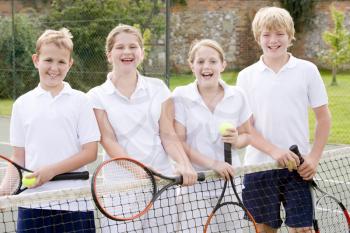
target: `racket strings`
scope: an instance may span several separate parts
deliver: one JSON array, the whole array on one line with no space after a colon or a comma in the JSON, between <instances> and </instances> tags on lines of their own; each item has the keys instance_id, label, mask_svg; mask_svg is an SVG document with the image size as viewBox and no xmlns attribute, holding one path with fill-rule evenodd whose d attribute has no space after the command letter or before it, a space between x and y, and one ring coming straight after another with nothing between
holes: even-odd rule
<instances>
[{"instance_id":1,"label":"racket strings","mask_svg":"<svg viewBox=\"0 0 350 233\"><path fill-rule=\"evenodd\" d=\"M11 163L3 159L0 159L0 196L15 194L18 189L20 188L21 182L21 177L19 172L17 168Z\"/></svg>"},{"instance_id":2,"label":"racket strings","mask_svg":"<svg viewBox=\"0 0 350 233\"><path fill-rule=\"evenodd\" d=\"M252 233L256 232L255 228L252 222L245 219L244 211L242 211L242 207L237 204L239 203L231 202L224 202L216 212L211 216L210 223L207 229L206 233L223 232L237 232L244 233L242 232Z\"/></svg>"},{"instance_id":3,"label":"racket strings","mask_svg":"<svg viewBox=\"0 0 350 233\"><path fill-rule=\"evenodd\" d=\"M108 171L108 176L97 180L95 183L95 192L99 203L104 210L106 212L111 216L120 220L132 218L147 208L153 197L154 187L151 176L141 167L129 161L117 160L112 160L104 165L99 171L97 175L103 177L103 173Z\"/></svg>"},{"instance_id":4,"label":"racket strings","mask_svg":"<svg viewBox=\"0 0 350 233\"><path fill-rule=\"evenodd\" d=\"M349 233L349 228L346 217L345 216L342 209L341 208L337 202L333 199L327 196L325 196L320 199L319 200L316 207L316 218L318 221L319 228L321 232L326 232Z\"/></svg>"},{"instance_id":5,"label":"racket strings","mask_svg":"<svg viewBox=\"0 0 350 233\"><path fill-rule=\"evenodd\" d=\"M249 232L255 233L256 231L253 223L249 220L235 195L233 190L231 186L231 182L228 182L225 194L218 209L208 218L206 223L207 227L206 229L206 233L223 232L235 232L239 233L244 232L251 233ZM217 192L217 194L215 195L211 194L212 198L216 196L215 204L217 201L220 197ZM240 180L233 178L234 179L233 183L241 184ZM221 184L221 191L224 186L224 179L220 182ZM240 195L241 191L237 190ZM236 188L241 186L235 186Z\"/></svg>"}]
</instances>

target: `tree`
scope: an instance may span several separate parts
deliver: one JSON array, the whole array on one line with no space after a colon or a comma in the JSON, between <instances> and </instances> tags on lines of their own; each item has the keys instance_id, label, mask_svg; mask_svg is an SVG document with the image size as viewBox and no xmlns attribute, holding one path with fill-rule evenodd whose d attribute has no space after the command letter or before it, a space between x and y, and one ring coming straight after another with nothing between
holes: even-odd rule
<instances>
[{"instance_id":1,"label":"tree","mask_svg":"<svg viewBox=\"0 0 350 233\"><path fill-rule=\"evenodd\" d=\"M328 50L323 51L322 57L324 61L331 65L332 69L332 80L331 85L337 85L336 75L339 67L344 64L350 61L350 33L345 27L344 21L345 15L344 17L344 12L338 10L333 7L331 7L332 20L334 24L333 31L325 31L323 34L323 39L325 43L329 46Z\"/></svg>"},{"instance_id":2,"label":"tree","mask_svg":"<svg viewBox=\"0 0 350 233\"><path fill-rule=\"evenodd\" d=\"M68 78L70 83L76 88L85 91L98 84L102 83L105 79L105 75L108 70L108 65L105 55L105 42L109 31L119 24L127 24L137 26L144 35L144 39L151 41L157 40L165 32L165 16L161 11L165 4L160 0L77 0L73 1L69 0L53 0L51 7L47 15L43 20L47 27L57 29L62 27L66 27L73 33L74 49L74 58L75 62ZM145 45L146 53L149 47Z\"/></svg>"},{"instance_id":3,"label":"tree","mask_svg":"<svg viewBox=\"0 0 350 233\"><path fill-rule=\"evenodd\" d=\"M289 11L293 19L295 28L297 32L301 32L304 31L307 26L311 26L312 20L314 16L314 10L315 0L280 0L282 7Z\"/></svg>"},{"instance_id":4,"label":"tree","mask_svg":"<svg viewBox=\"0 0 350 233\"><path fill-rule=\"evenodd\" d=\"M12 26L12 21L11 17L0 17L0 29L1 33L0 40L0 98L8 98L15 97L33 88L38 82L36 75L32 70L34 69L31 56L35 51L35 42L39 32L39 23L34 11L32 11L32 16L20 13L15 15L14 22L14 28ZM14 38L13 35L13 29L14 29Z\"/></svg>"}]
</instances>

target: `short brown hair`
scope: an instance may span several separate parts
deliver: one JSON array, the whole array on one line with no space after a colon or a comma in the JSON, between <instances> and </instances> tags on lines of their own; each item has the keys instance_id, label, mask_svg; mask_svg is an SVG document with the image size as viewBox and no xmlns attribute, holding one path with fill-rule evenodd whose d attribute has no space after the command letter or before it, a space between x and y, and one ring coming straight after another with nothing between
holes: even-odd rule
<instances>
[{"instance_id":1,"label":"short brown hair","mask_svg":"<svg viewBox=\"0 0 350 233\"><path fill-rule=\"evenodd\" d=\"M225 62L225 58L223 50L219 43L213 40L209 39L203 39L201 40L197 40L193 41L188 54L188 61L191 65L192 64L195 58L195 54L199 48L204 46L209 47L217 51L219 54L221 62Z\"/></svg>"},{"instance_id":2,"label":"short brown hair","mask_svg":"<svg viewBox=\"0 0 350 233\"><path fill-rule=\"evenodd\" d=\"M39 55L40 53L41 46L44 44L54 43L57 47L66 49L71 53L73 50L73 43L72 39L73 37L69 30L65 28L63 28L59 30L53 30L49 29L44 31L44 32L38 39L36 43L36 54Z\"/></svg>"},{"instance_id":3,"label":"short brown hair","mask_svg":"<svg viewBox=\"0 0 350 233\"><path fill-rule=\"evenodd\" d=\"M295 40L294 33L295 35L294 23L292 18L288 11L282 8L276 7L264 7L260 9L259 9L254 18L252 24L252 29L254 36L255 40L259 43L259 39L263 30L265 29L270 30L279 30L281 29L286 30L287 34L290 39Z\"/></svg>"},{"instance_id":4,"label":"short brown hair","mask_svg":"<svg viewBox=\"0 0 350 233\"><path fill-rule=\"evenodd\" d=\"M140 48L143 49L143 39L140 30L135 27L128 25L120 24L110 31L110 32L107 37L106 42L105 51L107 55L112 49L114 45L115 41L115 36L123 32L132 34L136 36L138 40Z\"/></svg>"}]
</instances>

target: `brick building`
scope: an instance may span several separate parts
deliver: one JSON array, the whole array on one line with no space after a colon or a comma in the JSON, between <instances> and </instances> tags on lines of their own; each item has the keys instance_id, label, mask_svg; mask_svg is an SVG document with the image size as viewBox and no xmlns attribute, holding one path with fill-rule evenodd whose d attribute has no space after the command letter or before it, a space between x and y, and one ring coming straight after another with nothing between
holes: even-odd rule
<instances>
[{"instance_id":1,"label":"brick building","mask_svg":"<svg viewBox=\"0 0 350 233\"><path fill-rule=\"evenodd\" d=\"M240 69L255 62L259 58L260 52L259 48L255 42L251 30L251 23L256 12L260 8L266 6L280 6L280 0L187 0L187 5L177 5L172 8L171 23L171 66L176 71L188 70L188 66L186 62L188 49L191 43L194 39L209 38L214 39L221 43L224 48L228 62L228 68L233 69ZM329 6L333 5L338 9L346 12L346 16L345 23L350 30L350 0L342 1L316 0L312 27L308 28L302 33L297 33L291 51L295 56L309 60L314 62L321 67L325 66L318 61L317 54L326 47L322 40L322 33L330 28L332 24Z\"/></svg>"}]
</instances>

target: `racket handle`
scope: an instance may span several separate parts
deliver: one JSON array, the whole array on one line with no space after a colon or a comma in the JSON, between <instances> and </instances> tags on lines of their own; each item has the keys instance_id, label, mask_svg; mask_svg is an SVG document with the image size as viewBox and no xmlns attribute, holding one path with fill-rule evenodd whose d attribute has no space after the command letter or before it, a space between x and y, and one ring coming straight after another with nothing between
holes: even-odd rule
<instances>
[{"instance_id":1,"label":"racket handle","mask_svg":"<svg viewBox=\"0 0 350 233\"><path fill-rule=\"evenodd\" d=\"M202 172L200 172L196 175L198 175L197 180L198 181L204 181L205 179L205 174Z\"/></svg>"},{"instance_id":2,"label":"racket handle","mask_svg":"<svg viewBox=\"0 0 350 233\"><path fill-rule=\"evenodd\" d=\"M229 143L224 143L224 150L225 162L226 162L232 165L232 159L231 148L231 144Z\"/></svg>"},{"instance_id":3,"label":"racket handle","mask_svg":"<svg viewBox=\"0 0 350 233\"><path fill-rule=\"evenodd\" d=\"M304 163L304 159L302 157L297 145L293 145L288 149L291 151L296 154L299 158L300 162L300 165Z\"/></svg>"},{"instance_id":4,"label":"racket handle","mask_svg":"<svg viewBox=\"0 0 350 233\"><path fill-rule=\"evenodd\" d=\"M72 172L60 174L52 178L51 181L69 180L85 180L89 179L89 172L87 171L83 171L85 172Z\"/></svg>"},{"instance_id":5,"label":"racket handle","mask_svg":"<svg viewBox=\"0 0 350 233\"><path fill-rule=\"evenodd\" d=\"M200 182L205 180L205 174L203 172L199 172L198 174L197 172L197 181L201 181ZM183 176L180 176L175 178L175 183L179 184L183 184Z\"/></svg>"}]
</instances>

